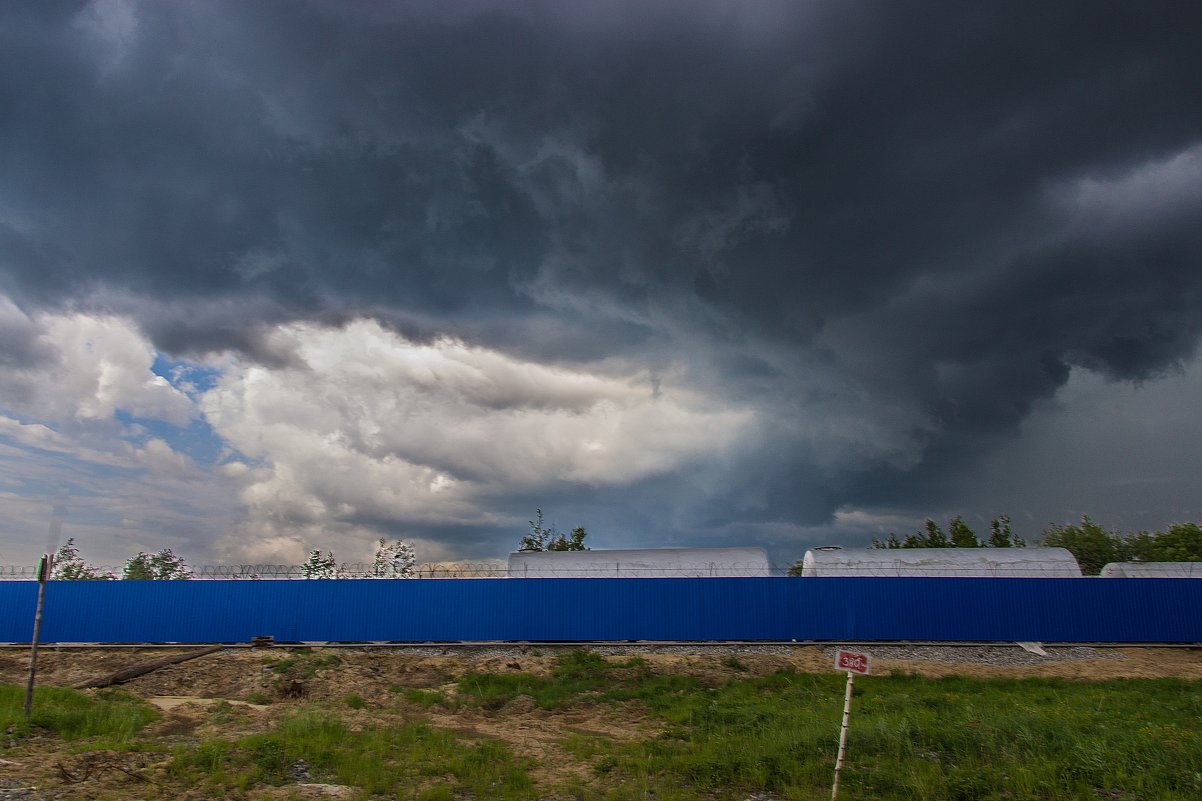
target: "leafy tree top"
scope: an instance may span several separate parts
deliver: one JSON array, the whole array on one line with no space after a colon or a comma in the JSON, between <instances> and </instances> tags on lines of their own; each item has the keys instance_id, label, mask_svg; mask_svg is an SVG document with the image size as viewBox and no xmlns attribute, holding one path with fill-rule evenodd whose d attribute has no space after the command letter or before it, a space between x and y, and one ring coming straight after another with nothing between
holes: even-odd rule
<instances>
[{"instance_id":1,"label":"leafy tree top","mask_svg":"<svg viewBox=\"0 0 1202 801\"><path fill-rule=\"evenodd\" d=\"M416 559L415 551L412 545L402 540L389 543L382 537L378 542L372 568L371 578L409 578L413 576L415 571Z\"/></svg>"},{"instance_id":2,"label":"leafy tree top","mask_svg":"<svg viewBox=\"0 0 1202 801\"><path fill-rule=\"evenodd\" d=\"M1107 563L1131 561L1202 561L1202 526L1193 523L1175 524L1163 532L1126 534L1116 531L1108 531L1087 516L1083 516L1079 524L1053 526L1045 532L1042 542L1044 546L1063 547L1073 553L1085 574L1096 576Z\"/></svg>"},{"instance_id":3,"label":"leafy tree top","mask_svg":"<svg viewBox=\"0 0 1202 801\"><path fill-rule=\"evenodd\" d=\"M1140 561L1161 561L1168 562L1191 561L1202 561L1202 525L1191 523L1171 525L1166 531L1153 533L1143 532L1127 537L1126 542L1130 552L1130 558Z\"/></svg>"},{"instance_id":4,"label":"leafy tree top","mask_svg":"<svg viewBox=\"0 0 1202 801\"><path fill-rule=\"evenodd\" d=\"M113 574L105 572L83 559L80 555L73 538L69 538L55 553L53 567L51 573L52 580L111 580L116 578Z\"/></svg>"},{"instance_id":5,"label":"leafy tree top","mask_svg":"<svg viewBox=\"0 0 1202 801\"><path fill-rule=\"evenodd\" d=\"M1087 516L1083 516L1080 524L1066 525L1055 525L1046 531L1042 540L1042 545L1050 547L1062 547L1072 552L1085 575L1098 575L1103 567L1110 562L1128 561L1131 555L1130 549L1120 533L1107 531Z\"/></svg>"},{"instance_id":6,"label":"leafy tree top","mask_svg":"<svg viewBox=\"0 0 1202 801\"><path fill-rule=\"evenodd\" d=\"M183 558L178 556L168 547L152 555L140 552L126 562L122 575L123 580L185 580L194 578L194 574L188 567Z\"/></svg>"},{"instance_id":7,"label":"leafy tree top","mask_svg":"<svg viewBox=\"0 0 1202 801\"><path fill-rule=\"evenodd\" d=\"M981 541L974 530L958 515L949 521L947 534L933 519L926 519L923 531L906 535L904 539L899 539L896 534L890 533L884 541L875 539L872 544L874 548L934 548L1025 547L1025 540L1012 534L1010 518L1003 514L991 522L991 535L985 543Z\"/></svg>"},{"instance_id":8,"label":"leafy tree top","mask_svg":"<svg viewBox=\"0 0 1202 801\"><path fill-rule=\"evenodd\" d=\"M541 509L536 509L536 519L528 522L532 530L519 541L518 549L529 551L584 551L589 549L584 543L587 533L586 528L579 526L575 528L567 536L552 526L547 526L544 522L544 516Z\"/></svg>"},{"instance_id":9,"label":"leafy tree top","mask_svg":"<svg viewBox=\"0 0 1202 801\"><path fill-rule=\"evenodd\" d=\"M306 579L331 579L336 577L337 571L337 563L331 550L323 555L321 549L314 549L310 553L306 562L300 566L302 574Z\"/></svg>"},{"instance_id":10,"label":"leafy tree top","mask_svg":"<svg viewBox=\"0 0 1202 801\"><path fill-rule=\"evenodd\" d=\"M1086 515L1077 524L1054 524L1044 531L1040 544L1047 547L1061 547L1071 552L1085 575L1098 575L1103 567L1110 562L1140 561L1151 562L1202 561L1202 526L1194 523L1175 523L1164 531L1129 534L1107 530ZM928 519L923 530L900 538L891 532L884 541L873 539L873 548L995 547L1025 547L1025 541L1013 533L1010 519L1003 514L991 522L991 532L987 541L981 542L974 531L958 516L950 520L946 535L935 521Z\"/></svg>"}]
</instances>

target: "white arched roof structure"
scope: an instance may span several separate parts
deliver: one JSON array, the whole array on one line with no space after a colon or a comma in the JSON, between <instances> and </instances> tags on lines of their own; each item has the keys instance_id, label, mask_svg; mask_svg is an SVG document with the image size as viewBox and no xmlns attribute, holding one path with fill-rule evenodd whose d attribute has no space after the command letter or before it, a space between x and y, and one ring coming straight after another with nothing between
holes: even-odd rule
<instances>
[{"instance_id":1,"label":"white arched roof structure","mask_svg":"<svg viewBox=\"0 0 1202 801\"><path fill-rule=\"evenodd\" d=\"M859 576L898 577L909 576L964 577L1081 577L1081 571L1073 555L1067 549L1038 547L1022 548L924 548L902 549L845 548L835 546L811 549L804 554L802 577Z\"/></svg>"},{"instance_id":2,"label":"white arched roof structure","mask_svg":"<svg viewBox=\"0 0 1202 801\"><path fill-rule=\"evenodd\" d=\"M509 555L508 577L515 578L586 577L722 577L769 576L769 564L766 551L759 547L734 547L730 548L686 548L567 551L560 552L518 551Z\"/></svg>"},{"instance_id":3,"label":"white arched roof structure","mask_svg":"<svg viewBox=\"0 0 1202 801\"><path fill-rule=\"evenodd\" d=\"M1100 573L1101 577L1114 578L1202 578L1202 562L1119 562L1106 564Z\"/></svg>"}]
</instances>

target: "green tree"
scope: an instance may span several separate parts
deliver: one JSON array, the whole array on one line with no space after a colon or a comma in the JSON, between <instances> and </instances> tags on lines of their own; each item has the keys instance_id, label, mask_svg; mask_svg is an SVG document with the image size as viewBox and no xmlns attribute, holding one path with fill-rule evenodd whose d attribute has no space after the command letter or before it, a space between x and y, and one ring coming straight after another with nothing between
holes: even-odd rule
<instances>
[{"instance_id":1,"label":"green tree","mask_svg":"<svg viewBox=\"0 0 1202 801\"><path fill-rule=\"evenodd\" d=\"M1107 531L1087 516L1083 516L1079 525L1054 525L1043 533L1041 544L1047 547L1061 547L1070 551L1076 559L1083 573L1087 575L1098 575L1103 567L1110 562L1128 561L1132 555L1131 544L1120 533Z\"/></svg>"},{"instance_id":2,"label":"green tree","mask_svg":"<svg viewBox=\"0 0 1202 801\"><path fill-rule=\"evenodd\" d=\"M331 579L336 577L337 571L337 565L333 552L327 552L323 555L319 549L315 549L310 552L308 559L301 567L302 575L307 579Z\"/></svg>"},{"instance_id":3,"label":"green tree","mask_svg":"<svg viewBox=\"0 0 1202 801\"><path fill-rule=\"evenodd\" d=\"M875 548L887 548L892 549L909 548L940 548L949 547L950 543L947 536L933 519L926 519L924 527L924 531L908 534L901 541L892 531L884 542L874 538L872 545ZM951 522L955 523L960 518L956 518Z\"/></svg>"},{"instance_id":4,"label":"green tree","mask_svg":"<svg viewBox=\"0 0 1202 801\"><path fill-rule=\"evenodd\" d=\"M123 569L122 580L185 580L194 578L194 574L187 566L183 558L176 555L168 547L152 555L141 552L127 561Z\"/></svg>"},{"instance_id":5,"label":"green tree","mask_svg":"<svg viewBox=\"0 0 1202 801\"><path fill-rule=\"evenodd\" d=\"M962 548L976 548L982 546L975 532L963 520L961 516L958 515L949 522L950 542L951 547Z\"/></svg>"},{"instance_id":6,"label":"green tree","mask_svg":"<svg viewBox=\"0 0 1202 801\"><path fill-rule=\"evenodd\" d=\"M938 548L949 547L950 543L945 534L932 518L925 521L925 534L913 535L918 544L914 545L908 545L905 547L917 547ZM907 536L907 542L911 542L911 536Z\"/></svg>"},{"instance_id":7,"label":"green tree","mask_svg":"<svg viewBox=\"0 0 1202 801\"><path fill-rule=\"evenodd\" d=\"M545 551L547 542L554 532L544 524L544 515L541 509L536 509L536 519L529 522L531 530L529 534L523 536L519 542L518 549L526 551Z\"/></svg>"},{"instance_id":8,"label":"green tree","mask_svg":"<svg viewBox=\"0 0 1202 801\"><path fill-rule=\"evenodd\" d=\"M953 547L957 548L996 547L1024 547L1026 543L1023 539L1013 535L1009 517L1003 514L991 522L991 535L987 543L982 543L973 529L958 515L950 520L947 534L933 519L926 519L923 531L908 534L903 539L891 532L885 540L873 539L872 547L881 549L940 548Z\"/></svg>"},{"instance_id":9,"label":"green tree","mask_svg":"<svg viewBox=\"0 0 1202 801\"><path fill-rule=\"evenodd\" d=\"M560 532L547 543L547 551L584 551L590 549L583 543L587 535L586 528L577 526L566 536Z\"/></svg>"},{"instance_id":10,"label":"green tree","mask_svg":"<svg viewBox=\"0 0 1202 801\"><path fill-rule=\"evenodd\" d=\"M1152 534L1142 532L1127 538L1130 558L1141 561L1160 561L1169 562L1202 561L1202 526L1191 523L1171 525L1167 531Z\"/></svg>"},{"instance_id":11,"label":"green tree","mask_svg":"<svg viewBox=\"0 0 1202 801\"><path fill-rule=\"evenodd\" d=\"M51 580L110 580L116 578L113 574L104 572L81 557L75 543L74 538L69 538L66 543L57 550L53 558L54 562L51 574Z\"/></svg>"},{"instance_id":12,"label":"green tree","mask_svg":"<svg viewBox=\"0 0 1202 801\"><path fill-rule=\"evenodd\" d=\"M1013 534L1011 528L1011 520L1007 515L1003 514L991 522L991 535L988 541L988 547L1025 547L1025 540Z\"/></svg>"},{"instance_id":13,"label":"green tree","mask_svg":"<svg viewBox=\"0 0 1202 801\"><path fill-rule=\"evenodd\" d=\"M536 519L528 522L531 529L530 533L522 537L519 543L518 549L528 551L582 551L590 549L584 544L587 533L586 528L579 526L573 529L567 536L552 526L545 525L542 509L536 509Z\"/></svg>"},{"instance_id":14,"label":"green tree","mask_svg":"<svg viewBox=\"0 0 1202 801\"><path fill-rule=\"evenodd\" d=\"M416 562L416 556L413 546L403 540L398 540L390 544L382 537L378 542L373 562L371 578L413 578Z\"/></svg>"}]
</instances>

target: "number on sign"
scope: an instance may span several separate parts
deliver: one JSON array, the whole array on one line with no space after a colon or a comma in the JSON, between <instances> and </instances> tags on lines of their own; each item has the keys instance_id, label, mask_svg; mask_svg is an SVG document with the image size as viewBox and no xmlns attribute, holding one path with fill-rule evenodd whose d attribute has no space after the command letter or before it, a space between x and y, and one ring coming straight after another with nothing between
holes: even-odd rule
<instances>
[{"instance_id":1,"label":"number on sign","mask_svg":"<svg viewBox=\"0 0 1202 801\"><path fill-rule=\"evenodd\" d=\"M851 673L864 674L868 674L870 670L871 659L870 654L839 650L836 656L836 667L841 670Z\"/></svg>"}]
</instances>

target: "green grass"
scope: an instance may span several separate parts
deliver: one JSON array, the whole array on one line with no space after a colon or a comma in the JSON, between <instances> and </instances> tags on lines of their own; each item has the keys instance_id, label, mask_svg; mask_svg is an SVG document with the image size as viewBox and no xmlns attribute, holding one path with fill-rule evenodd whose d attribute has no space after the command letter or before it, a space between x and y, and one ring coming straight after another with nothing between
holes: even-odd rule
<instances>
[{"instance_id":1,"label":"green grass","mask_svg":"<svg viewBox=\"0 0 1202 801\"><path fill-rule=\"evenodd\" d=\"M0 684L0 731L11 730L17 737L28 735L34 728L53 731L65 740L79 740L87 738L102 738L110 745L126 744L136 736L142 727L159 717L158 713L149 705L120 689L102 690L92 697L74 690L56 687L39 687L35 690L31 720L27 722L23 714L25 688L14 685Z\"/></svg>"},{"instance_id":2,"label":"green grass","mask_svg":"<svg viewBox=\"0 0 1202 801\"><path fill-rule=\"evenodd\" d=\"M387 793L392 797L424 799L472 797L504 800L531 798L532 786L524 765L515 759L504 744L493 740L465 741L453 734L418 723L372 726L359 730L349 729L337 715L309 708L288 719L271 732L229 740L210 740L195 748L178 750L169 772L173 778L186 784L214 789L247 789L257 784L282 785L289 781L289 769L303 759L314 780L355 786L373 794Z\"/></svg>"},{"instance_id":3,"label":"green grass","mask_svg":"<svg viewBox=\"0 0 1202 801\"><path fill-rule=\"evenodd\" d=\"M1049 679L989 680L864 677L857 682L844 783L846 798L935 801L1081 799L1167 800L1202 796L1202 683L1176 680L1083 683ZM458 683L458 703L496 710L521 694L547 709L638 700L663 721L662 735L643 742L621 743L597 737L571 736L560 744L574 758L591 764L601 787L576 788L579 798L619 801L653 794L656 799L745 797L747 791L768 791L790 800L828 796L842 707L843 676L782 673L760 678L737 677L718 687L705 687L692 678L652 673L640 659L613 663L587 651L570 651L558 657L548 678L525 674L467 674Z\"/></svg>"},{"instance_id":4,"label":"green grass","mask_svg":"<svg viewBox=\"0 0 1202 801\"><path fill-rule=\"evenodd\" d=\"M1055 680L997 681L895 677L861 679L857 685L843 782L847 798L944 800L1141 799L1148 801L1202 797L1202 728L1194 725L1202 713L1202 690L1197 682L1151 681L1081 684ZM622 788L600 797L611 799L637 798L650 787L659 799L696 797L735 798L739 791L768 790L788 799L816 799L828 793L836 750L843 677L784 673L764 678L733 681L722 687L665 697L652 707L673 724L662 736L642 743L612 745L598 764L598 773L626 780Z\"/></svg>"},{"instance_id":5,"label":"green grass","mask_svg":"<svg viewBox=\"0 0 1202 801\"><path fill-rule=\"evenodd\" d=\"M594 652L582 649L573 649L557 655L548 677L519 672L503 674L468 672L460 678L457 685L457 700L461 705L478 706L487 709L498 709L520 695L529 696L542 708L555 709L580 700L582 696L590 696L599 701L625 700L637 697L644 691L654 695L660 688L655 685L659 678L651 672L645 661L637 657L612 663Z\"/></svg>"},{"instance_id":6,"label":"green grass","mask_svg":"<svg viewBox=\"0 0 1202 801\"><path fill-rule=\"evenodd\" d=\"M401 688L397 688L397 692L403 692L404 699L408 702L426 708L435 705L451 706L450 702L442 692L434 690L416 689L401 690ZM389 692L393 692L392 687Z\"/></svg>"},{"instance_id":7,"label":"green grass","mask_svg":"<svg viewBox=\"0 0 1202 801\"><path fill-rule=\"evenodd\" d=\"M459 679L457 693L395 687L410 707L431 707L504 719L504 704L524 694L545 710L605 709L608 704L645 708L652 736L628 742L585 731L563 736L555 755L535 754L537 760L562 759L581 766L592 778L557 787L534 787L528 772L535 764L516 757L502 741L464 736L411 720L351 693L321 709L306 706L268 732L177 747L168 778L182 788L201 788L213 795L293 781L298 760L308 764L310 780L352 785L371 795L422 801L556 797L595 801L743 800L755 791L794 801L829 798L845 680L841 674L802 674L786 671L759 678L742 673L719 684L653 671L642 659L608 660L583 649L557 655L549 675L468 673ZM1171 801L1202 797L1202 682L1179 680L1080 682L1052 679L997 680L872 676L857 679L841 798L880 801ZM93 698L67 689L41 688L33 724L92 749L98 741L132 742L143 725L156 717L153 710L122 691L105 691ZM21 719L19 687L0 686L0 730L11 726L18 738L32 731ZM232 726L250 714L243 709L218 704L209 712L213 723L229 718Z\"/></svg>"}]
</instances>

